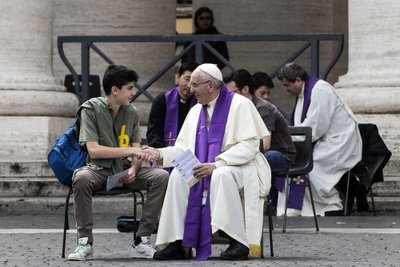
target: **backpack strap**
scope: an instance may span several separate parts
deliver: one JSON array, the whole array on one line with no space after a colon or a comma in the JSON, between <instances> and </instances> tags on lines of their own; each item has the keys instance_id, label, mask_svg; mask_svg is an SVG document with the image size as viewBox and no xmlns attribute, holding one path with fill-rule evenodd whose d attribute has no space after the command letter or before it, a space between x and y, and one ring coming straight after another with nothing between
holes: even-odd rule
<instances>
[{"instance_id":1,"label":"backpack strap","mask_svg":"<svg viewBox=\"0 0 400 267\"><path fill-rule=\"evenodd\" d=\"M73 127L75 134L76 138L79 144L80 127L80 120L81 112L83 108L84 107L80 106L77 111L76 114L75 118L72 123L70 127ZM82 146L82 148L86 151L87 151L86 146Z\"/></svg>"}]
</instances>

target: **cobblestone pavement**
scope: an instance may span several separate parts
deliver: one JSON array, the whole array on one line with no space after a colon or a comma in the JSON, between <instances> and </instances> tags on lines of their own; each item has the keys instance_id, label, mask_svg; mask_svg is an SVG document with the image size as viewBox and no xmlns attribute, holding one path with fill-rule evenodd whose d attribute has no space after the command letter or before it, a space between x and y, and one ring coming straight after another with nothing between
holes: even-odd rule
<instances>
[{"instance_id":1,"label":"cobblestone pavement","mask_svg":"<svg viewBox=\"0 0 400 267\"><path fill-rule=\"evenodd\" d=\"M115 230L116 216L96 214L94 260L89 262L68 262L61 257L62 230L63 218L62 214L0 215L0 266L138 266L142 267L153 266L299 266L399 266L400 258L399 252L400 246L400 218L396 215L331 217L319 218L320 232L315 231L312 218L288 218L288 226L286 234L281 232L282 218L274 218L274 229L273 233L275 257L270 257L269 250L268 228L265 229L264 242L265 259L236 262L227 262L217 259L220 252L225 249L226 245L213 245L213 256L207 262L187 261L159 262L161 261L134 259L130 257L132 236L130 233L120 233ZM67 244L66 255L75 248L76 236L72 228L67 236Z\"/></svg>"}]
</instances>

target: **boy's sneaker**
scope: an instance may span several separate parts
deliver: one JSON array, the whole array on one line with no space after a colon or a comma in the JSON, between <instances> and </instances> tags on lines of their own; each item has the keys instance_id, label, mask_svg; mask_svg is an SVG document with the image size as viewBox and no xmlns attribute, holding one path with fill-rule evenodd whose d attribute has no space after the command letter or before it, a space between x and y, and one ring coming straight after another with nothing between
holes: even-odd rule
<instances>
[{"instance_id":1,"label":"boy's sneaker","mask_svg":"<svg viewBox=\"0 0 400 267\"><path fill-rule=\"evenodd\" d=\"M93 258L93 249L91 245L87 243L88 239L88 237L83 237L78 240L78 245L74 252L68 255L68 260L71 261L79 261L92 260Z\"/></svg>"},{"instance_id":2,"label":"boy's sneaker","mask_svg":"<svg viewBox=\"0 0 400 267\"><path fill-rule=\"evenodd\" d=\"M156 251L153 245L152 245L149 237L141 237L142 242L136 245L135 244L135 243L132 244L133 250L133 257L136 258L147 258L152 259L154 254Z\"/></svg>"}]
</instances>

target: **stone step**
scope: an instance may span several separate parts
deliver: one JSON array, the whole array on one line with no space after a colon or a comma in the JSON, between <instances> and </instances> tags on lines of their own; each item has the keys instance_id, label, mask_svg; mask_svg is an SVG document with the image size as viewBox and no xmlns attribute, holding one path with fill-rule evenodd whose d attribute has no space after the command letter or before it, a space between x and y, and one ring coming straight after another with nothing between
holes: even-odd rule
<instances>
[{"instance_id":1,"label":"stone step","mask_svg":"<svg viewBox=\"0 0 400 267\"><path fill-rule=\"evenodd\" d=\"M7 177L0 177L0 197L57 197L66 195L68 188L60 184L54 176L43 177L21 176L13 175L11 178ZM384 182L375 183L372 188L375 196L386 197L400 197L400 179L397 177L386 177Z\"/></svg>"},{"instance_id":2,"label":"stone step","mask_svg":"<svg viewBox=\"0 0 400 267\"><path fill-rule=\"evenodd\" d=\"M55 177L21 177L19 178L0 178L0 197L52 197L65 196L68 191L68 187L61 185Z\"/></svg>"},{"instance_id":3,"label":"stone step","mask_svg":"<svg viewBox=\"0 0 400 267\"><path fill-rule=\"evenodd\" d=\"M375 208L377 213L383 213L387 214L394 213L399 213L400 211L400 197L398 196L396 197L374 197ZM372 206L371 199L372 198L368 197L369 207L370 207L370 211L372 211Z\"/></svg>"},{"instance_id":4,"label":"stone step","mask_svg":"<svg viewBox=\"0 0 400 267\"><path fill-rule=\"evenodd\" d=\"M16 162L0 161L0 178L10 178L15 177L19 178L24 177L55 177L53 172L46 161L32 161Z\"/></svg>"},{"instance_id":5,"label":"stone step","mask_svg":"<svg viewBox=\"0 0 400 267\"><path fill-rule=\"evenodd\" d=\"M372 187L372 188L374 195L384 197L400 197L400 178L398 177L384 177L384 181L382 182L375 183Z\"/></svg>"},{"instance_id":6,"label":"stone step","mask_svg":"<svg viewBox=\"0 0 400 267\"><path fill-rule=\"evenodd\" d=\"M65 210L65 204L66 196L62 197L0 197L0 215L36 214L51 213L63 214ZM93 214L109 213L112 214L131 215L133 212L133 198L130 194L125 196L98 196L93 198ZM400 213L400 197L375 197L374 200L377 214L387 214ZM73 214L73 198L70 198L70 204L69 208L70 214ZM370 205L370 211L372 212L371 198L367 197ZM138 215L141 216L141 209L139 206L138 211Z\"/></svg>"},{"instance_id":7,"label":"stone step","mask_svg":"<svg viewBox=\"0 0 400 267\"><path fill-rule=\"evenodd\" d=\"M63 214L65 210L66 193L64 197L0 197L0 215L21 214L59 213ZM120 195L118 196L98 196L94 197L92 202L94 214L107 213L117 213L123 215L129 215L133 214L133 195ZM73 215L73 205L74 201L72 196L69 202L69 210ZM141 208L139 205L138 211L138 215L141 215Z\"/></svg>"}]
</instances>

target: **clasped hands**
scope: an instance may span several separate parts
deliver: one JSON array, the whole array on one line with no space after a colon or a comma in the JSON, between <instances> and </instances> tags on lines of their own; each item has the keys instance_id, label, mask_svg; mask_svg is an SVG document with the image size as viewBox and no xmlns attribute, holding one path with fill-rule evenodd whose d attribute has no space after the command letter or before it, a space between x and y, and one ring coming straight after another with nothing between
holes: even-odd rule
<instances>
[{"instance_id":1,"label":"clasped hands","mask_svg":"<svg viewBox=\"0 0 400 267\"><path fill-rule=\"evenodd\" d=\"M158 161L161 157L160 152L159 150L152 147L147 146L143 146L141 151L136 157L143 160L151 163L154 162ZM193 175L198 178L204 178L211 175L216 167L213 163L202 163L198 165L196 165L193 169Z\"/></svg>"},{"instance_id":2,"label":"clasped hands","mask_svg":"<svg viewBox=\"0 0 400 267\"><path fill-rule=\"evenodd\" d=\"M134 147L129 148L131 149L132 157L135 157L140 160L141 159L146 161L151 162L157 161L160 157L160 154L158 150L154 148L146 146L142 147L144 148ZM131 167L128 172L128 174L120 179L120 182L126 184L134 182L136 179L137 168L136 170L135 166L131 166Z\"/></svg>"},{"instance_id":3,"label":"clasped hands","mask_svg":"<svg viewBox=\"0 0 400 267\"><path fill-rule=\"evenodd\" d=\"M155 162L160 159L160 152L155 148L147 146L142 146L142 148L141 152L136 155L136 157L150 163Z\"/></svg>"}]
</instances>

